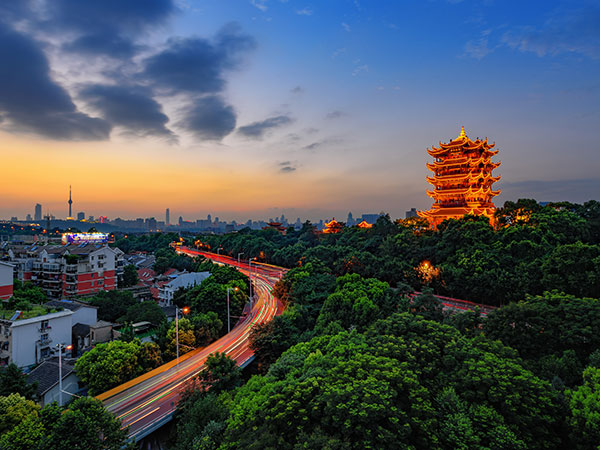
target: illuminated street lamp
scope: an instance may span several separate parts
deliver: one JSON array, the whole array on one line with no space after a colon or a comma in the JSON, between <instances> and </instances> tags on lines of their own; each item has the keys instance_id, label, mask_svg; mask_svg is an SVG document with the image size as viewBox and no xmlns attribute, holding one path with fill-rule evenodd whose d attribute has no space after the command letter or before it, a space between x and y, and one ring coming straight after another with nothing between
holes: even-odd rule
<instances>
[{"instance_id":1,"label":"illuminated street lamp","mask_svg":"<svg viewBox=\"0 0 600 450\"><path fill-rule=\"evenodd\" d=\"M229 292L231 288L229 287L227 287L227 306L228 324L228 334L231 330L230 323L230 301ZM238 287L237 286L233 289L236 293L238 291Z\"/></svg>"},{"instance_id":2,"label":"illuminated street lamp","mask_svg":"<svg viewBox=\"0 0 600 450\"><path fill-rule=\"evenodd\" d=\"M63 406L62 395L63 391L62 386L62 353L63 349L70 350L72 349L72 345L67 345L66 347L64 343L60 343L55 346L58 348L59 356L59 406Z\"/></svg>"},{"instance_id":3,"label":"illuminated street lamp","mask_svg":"<svg viewBox=\"0 0 600 450\"><path fill-rule=\"evenodd\" d=\"M176 305L176 348L177 366L179 363L179 348L178 323L179 313L179 309ZM182 312L186 315L189 311L189 307L185 306L187 307L183 307Z\"/></svg>"}]
</instances>

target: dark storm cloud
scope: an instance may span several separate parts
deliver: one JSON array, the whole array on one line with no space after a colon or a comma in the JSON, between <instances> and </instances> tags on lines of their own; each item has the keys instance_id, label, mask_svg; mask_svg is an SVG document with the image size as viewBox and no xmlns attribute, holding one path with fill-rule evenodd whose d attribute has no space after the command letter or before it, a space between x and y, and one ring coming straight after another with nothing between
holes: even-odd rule
<instances>
[{"instance_id":1,"label":"dark storm cloud","mask_svg":"<svg viewBox=\"0 0 600 450\"><path fill-rule=\"evenodd\" d=\"M335 119L340 118L346 115L344 112L337 110L336 110L327 114L326 117L328 119Z\"/></svg>"},{"instance_id":2,"label":"dark storm cloud","mask_svg":"<svg viewBox=\"0 0 600 450\"><path fill-rule=\"evenodd\" d=\"M139 135L174 136L165 126L169 119L162 111L161 105L153 99L150 90L146 88L127 86L94 85L86 88L80 93L81 97L102 114L102 116L114 126L122 126Z\"/></svg>"},{"instance_id":3,"label":"dark storm cloud","mask_svg":"<svg viewBox=\"0 0 600 450\"><path fill-rule=\"evenodd\" d=\"M51 17L42 25L48 29L61 31L68 30L78 32L79 36L71 43L65 45L66 50L75 51L87 54L105 54L115 57L133 56L136 47L134 43L135 37L151 26L156 26L165 22L176 9L172 0L113 0L91 1L69 0L53 0L48 3L48 10Z\"/></svg>"},{"instance_id":4,"label":"dark storm cloud","mask_svg":"<svg viewBox=\"0 0 600 450\"><path fill-rule=\"evenodd\" d=\"M108 139L111 127L109 123L103 120L90 117L78 111L66 90L52 80L49 75L50 69L47 59L35 41L0 24L0 97L0 110L3 117L3 126L13 131L20 130L56 139L87 140L101 140Z\"/></svg>"},{"instance_id":5,"label":"dark storm cloud","mask_svg":"<svg viewBox=\"0 0 600 450\"><path fill-rule=\"evenodd\" d=\"M525 52L535 52L538 56L553 55L568 52L578 53L593 58L600 58L600 6L591 3L581 8L575 9L557 8L542 27L528 27L505 32L502 41L510 46Z\"/></svg>"},{"instance_id":6,"label":"dark storm cloud","mask_svg":"<svg viewBox=\"0 0 600 450\"><path fill-rule=\"evenodd\" d=\"M296 171L297 169L291 161L285 161L278 164L279 168L279 171L283 173L288 173Z\"/></svg>"},{"instance_id":7,"label":"dark storm cloud","mask_svg":"<svg viewBox=\"0 0 600 450\"><path fill-rule=\"evenodd\" d=\"M168 41L166 49L149 58L145 62L144 78L158 87L165 89L170 92L183 92L203 94L208 93L220 93L225 87L225 71L235 68L238 64L240 55L247 50L254 48L255 42L253 38L240 32L239 25L228 25L222 29L212 41L200 38L173 38Z\"/></svg>"},{"instance_id":8,"label":"dark storm cloud","mask_svg":"<svg viewBox=\"0 0 600 450\"><path fill-rule=\"evenodd\" d=\"M271 117L264 120L252 123L238 128L238 133L250 138L259 139L263 137L269 130L289 124L294 121L292 118L286 115L280 115L278 116Z\"/></svg>"},{"instance_id":9,"label":"dark storm cloud","mask_svg":"<svg viewBox=\"0 0 600 450\"><path fill-rule=\"evenodd\" d=\"M220 96L210 96L197 99L191 107L186 110L185 117L177 125L191 132L197 137L208 140L219 140L223 138L234 130L236 125L236 115L232 106L226 104Z\"/></svg>"},{"instance_id":10,"label":"dark storm cloud","mask_svg":"<svg viewBox=\"0 0 600 450\"><path fill-rule=\"evenodd\" d=\"M225 103L222 97L228 71L238 68L244 54L256 45L253 38L241 32L239 25L233 24L226 25L210 39L198 38L171 38L151 56L141 61L141 70L135 74L130 71L132 58L149 49L145 43L147 32L163 25L176 11L175 0L109 0L91 1L69 0L43 0L7 2L0 0L0 54L3 58L0 67L0 122L2 128L16 132L29 132L55 139L89 140L108 139L112 128L118 126L138 136L156 135L177 138L166 126L169 120L155 96L185 95L178 124L180 129L209 140L221 139L236 128L236 115L233 107ZM84 58L108 55L111 59L99 59L94 62L104 80L101 84L88 83L79 93L81 100L103 118L93 118L77 110L66 88L52 80L50 67L42 46L48 44L49 49L72 53L65 61L65 67L58 66L59 73L68 72L74 56ZM1 25L2 21L20 24L19 33ZM33 40L32 35L36 37L46 42Z\"/></svg>"},{"instance_id":11,"label":"dark storm cloud","mask_svg":"<svg viewBox=\"0 0 600 450\"><path fill-rule=\"evenodd\" d=\"M99 33L97 34L88 34L80 37L71 42L64 45L63 49L68 51L91 55L98 54L107 54L115 58L126 58L134 54L138 47L131 40L118 35L107 36Z\"/></svg>"},{"instance_id":12,"label":"dark storm cloud","mask_svg":"<svg viewBox=\"0 0 600 450\"><path fill-rule=\"evenodd\" d=\"M331 137L333 138L326 138L322 140L318 141L316 141L303 147L301 147L305 150L311 151L312 152L323 146L331 144L338 144L342 142L343 142L343 140L339 138Z\"/></svg>"},{"instance_id":13,"label":"dark storm cloud","mask_svg":"<svg viewBox=\"0 0 600 450\"><path fill-rule=\"evenodd\" d=\"M22 0L20 1L0 1L0 21L7 23L13 23L18 20L31 14L30 7L32 2L28 0Z\"/></svg>"},{"instance_id":14,"label":"dark storm cloud","mask_svg":"<svg viewBox=\"0 0 600 450\"><path fill-rule=\"evenodd\" d=\"M318 148L324 144L321 142L314 142L312 143L307 145L303 147L303 149L312 151L317 149Z\"/></svg>"}]
</instances>

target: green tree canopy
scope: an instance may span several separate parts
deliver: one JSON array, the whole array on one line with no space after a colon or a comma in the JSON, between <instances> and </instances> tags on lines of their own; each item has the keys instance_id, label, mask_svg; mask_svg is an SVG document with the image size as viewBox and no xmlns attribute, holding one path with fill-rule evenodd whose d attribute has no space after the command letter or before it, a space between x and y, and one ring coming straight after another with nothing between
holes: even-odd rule
<instances>
[{"instance_id":1,"label":"green tree canopy","mask_svg":"<svg viewBox=\"0 0 600 450\"><path fill-rule=\"evenodd\" d=\"M142 373L142 368L139 359L140 344L136 341L128 342L117 340L107 343L99 344L94 348L83 355L76 363L75 370L80 380L88 385L90 394L95 395L99 394L127 381Z\"/></svg>"},{"instance_id":2,"label":"green tree canopy","mask_svg":"<svg viewBox=\"0 0 600 450\"><path fill-rule=\"evenodd\" d=\"M297 345L282 355L265 376L252 378L236 395L225 435L225 445L246 448L288 448L324 446L330 448L453 448L461 442L485 448L548 448L560 445L553 429L558 420L558 406L550 385L523 368L514 351L499 344L463 336L454 328L403 312L378 321L364 334L346 331L333 336L321 336Z\"/></svg>"},{"instance_id":3,"label":"green tree canopy","mask_svg":"<svg viewBox=\"0 0 600 450\"><path fill-rule=\"evenodd\" d=\"M27 399L32 400L36 397L37 389L37 381L34 385L27 382L27 377L13 362L7 366L0 368L0 396L7 396L13 393L18 393Z\"/></svg>"},{"instance_id":4,"label":"green tree canopy","mask_svg":"<svg viewBox=\"0 0 600 450\"><path fill-rule=\"evenodd\" d=\"M137 271L136 266L132 264L124 266L123 274L123 278L122 283L123 287L127 287L134 286L138 283L139 279Z\"/></svg>"},{"instance_id":5,"label":"green tree canopy","mask_svg":"<svg viewBox=\"0 0 600 450\"><path fill-rule=\"evenodd\" d=\"M202 388L212 393L218 394L224 391L236 388L241 384L241 370L235 361L224 353L216 352L208 356L205 364L205 368L200 373L198 377Z\"/></svg>"},{"instance_id":6,"label":"green tree canopy","mask_svg":"<svg viewBox=\"0 0 600 450\"><path fill-rule=\"evenodd\" d=\"M583 374L583 385L567 393L571 413L570 422L572 429L572 439L578 449L585 449L594 448L598 446L600 442L600 369L593 367L587 367Z\"/></svg>"}]
</instances>

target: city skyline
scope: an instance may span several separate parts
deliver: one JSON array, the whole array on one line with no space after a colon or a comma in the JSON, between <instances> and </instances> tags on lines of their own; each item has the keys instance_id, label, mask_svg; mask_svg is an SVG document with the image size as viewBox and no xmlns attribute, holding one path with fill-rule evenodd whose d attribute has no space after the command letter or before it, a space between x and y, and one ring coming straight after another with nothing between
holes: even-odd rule
<instances>
[{"instance_id":1,"label":"city skyline","mask_svg":"<svg viewBox=\"0 0 600 450\"><path fill-rule=\"evenodd\" d=\"M501 193L495 200L496 205L522 197L545 201L585 202L600 193L600 157L594 148L600 103L599 68L600 10L595 2L513 2L435 1L419 3L333 1L326 4L264 0L220 2L213 1L87 2L73 9L68 1L60 0L50 9L45 1L0 5L0 51L7 63L0 73L0 132L8 171L1 179L0 217L34 215L34 204L42 203L44 215L66 216L66 190L71 183L74 190L73 212L125 218L161 216L168 206L172 218L217 216L223 220L260 219L278 216L319 218L385 211L397 219L411 208L429 209L426 149L456 137L463 125L469 137L486 137L497 144ZM97 17L92 27L84 17ZM17 80L11 73L28 74Z\"/></svg>"}]
</instances>

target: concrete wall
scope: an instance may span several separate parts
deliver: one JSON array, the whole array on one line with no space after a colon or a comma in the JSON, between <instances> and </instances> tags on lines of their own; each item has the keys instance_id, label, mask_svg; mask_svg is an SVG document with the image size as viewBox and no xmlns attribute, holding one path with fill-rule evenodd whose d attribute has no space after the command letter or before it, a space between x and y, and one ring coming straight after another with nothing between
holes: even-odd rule
<instances>
[{"instance_id":1,"label":"concrete wall","mask_svg":"<svg viewBox=\"0 0 600 450\"><path fill-rule=\"evenodd\" d=\"M41 362L44 358L44 348L49 351L48 356L52 355L51 349L56 349L57 343L71 344L72 334L72 318L73 312L68 310L58 312L36 317L31 319L21 320L15 321L10 328L12 336L11 343L11 361L20 367L26 367ZM42 334L47 334L50 341L46 343L39 343ZM40 332L43 321L47 321L49 327Z\"/></svg>"}]
</instances>

